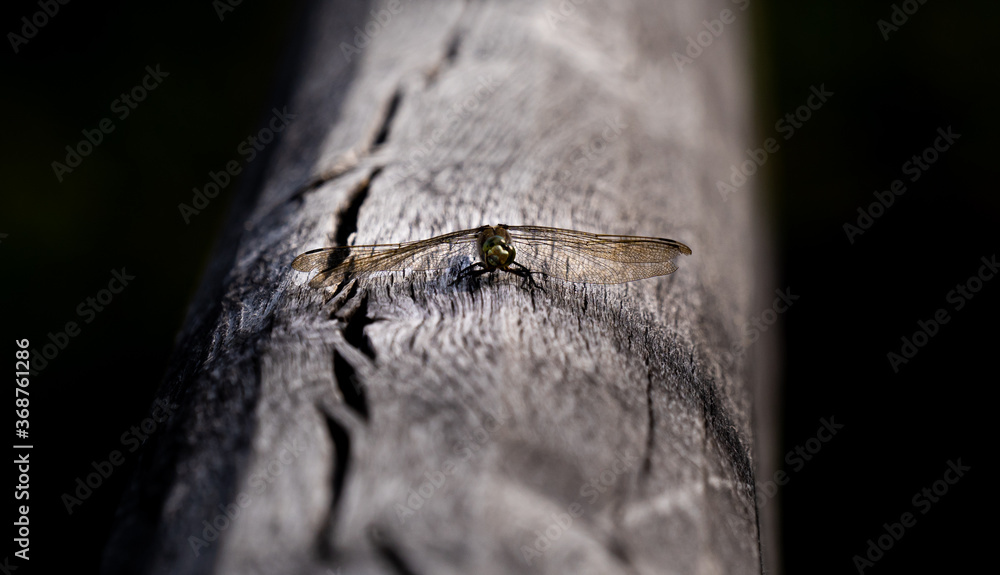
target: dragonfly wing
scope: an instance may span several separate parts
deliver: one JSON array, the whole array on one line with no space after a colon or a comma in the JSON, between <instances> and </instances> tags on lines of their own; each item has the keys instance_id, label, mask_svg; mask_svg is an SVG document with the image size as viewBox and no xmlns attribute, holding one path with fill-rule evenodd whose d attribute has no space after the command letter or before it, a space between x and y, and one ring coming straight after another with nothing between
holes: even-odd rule
<instances>
[{"instance_id":1,"label":"dragonfly wing","mask_svg":"<svg viewBox=\"0 0 1000 575\"><path fill-rule=\"evenodd\" d=\"M516 260L532 271L569 281L606 284L620 283L672 273L677 269L675 260L680 254L691 254L690 247L670 239L635 236L607 235L536 226L508 226L512 241L517 252Z\"/></svg>"},{"instance_id":2,"label":"dragonfly wing","mask_svg":"<svg viewBox=\"0 0 1000 575\"><path fill-rule=\"evenodd\" d=\"M372 273L411 270L419 271L450 268L460 257L473 255L478 229L448 233L425 240L395 244L364 245L358 246L341 246L311 250L300 255L291 263L294 269L307 272L315 270L320 271L310 282L311 287L335 286L349 278L366 276Z\"/></svg>"}]
</instances>

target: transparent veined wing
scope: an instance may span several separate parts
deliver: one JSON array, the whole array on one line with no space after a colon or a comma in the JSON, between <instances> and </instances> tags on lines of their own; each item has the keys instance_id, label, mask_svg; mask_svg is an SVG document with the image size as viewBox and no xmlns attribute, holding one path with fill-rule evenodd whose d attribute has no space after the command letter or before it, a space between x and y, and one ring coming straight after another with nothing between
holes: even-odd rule
<instances>
[{"instance_id":1,"label":"transparent veined wing","mask_svg":"<svg viewBox=\"0 0 1000 575\"><path fill-rule=\"evenodd\" d=\"M568 281L603 284L622 283L671 273L678 269L674 261L680 254L691 255L691 249L684 244L670 239L648 237L598 234L556 228L535 226L507 226L516 253L515 260L534 272Z\"/></svg>"},{"instance_id":2,"label":"transparent veined wing","mask_svg":"<svg viewBox=\"0 0 1000 575\"><path fill-rule=\"evenodd\" d=\"M385 244L329 247L312 250L299 255L291 264L294 269L305 272L319 270L318 274L308 283L312 287L336 286L346 279L365 276L379 272L414 270L423 271L449 268L461 257L477 257L476 236L481 228L448 233L424 240L394 244Z\"/></svg>"}]
</instances>

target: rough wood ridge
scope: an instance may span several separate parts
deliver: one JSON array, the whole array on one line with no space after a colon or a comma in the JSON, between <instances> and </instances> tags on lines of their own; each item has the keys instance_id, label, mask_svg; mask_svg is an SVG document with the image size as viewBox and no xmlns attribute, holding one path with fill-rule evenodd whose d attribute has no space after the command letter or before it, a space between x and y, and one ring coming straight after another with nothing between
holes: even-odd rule
<instances>
[{"instance_id":1,"label":"rough wood ridge","mask_svg":"<svg viewBox=\"0 0 1000 575\"><path fill-rule=\"evenodd\" d=\"M749 141L742 24L733 25L700 57L680 70L671 54L727 3L709 6L692 0L604 2L483 2L395 0L383 3L317 2L305 33L299 74L286 106L295 117L241 197L178 341L177 354L160 393L179 406L166 431L148 441L106 554L106 573L310 573L322 574L571 573L759 573L761 568L754 476L750 365L739 349L741 319L752 310L757 242L749 200L752 183L725 199L714 190ZM296 254L327 244L400 242L495 223L546 225L594 232L669 237L692 246L673 275L616 286L547 281L533 291L506 273L449 286L453 271L397 273L348 284L335 295L307 287L308 276L288 267Z\"/></svg>"}]
</instances>

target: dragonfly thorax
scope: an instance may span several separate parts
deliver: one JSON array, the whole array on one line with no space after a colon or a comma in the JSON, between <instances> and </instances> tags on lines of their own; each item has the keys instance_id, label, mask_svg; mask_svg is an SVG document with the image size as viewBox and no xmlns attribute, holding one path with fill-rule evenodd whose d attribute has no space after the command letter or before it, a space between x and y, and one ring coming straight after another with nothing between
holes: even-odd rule
<instances>
[{"instance_id":1,"label":"dragonfly thorax","mask_svg":"<svg viewBox=\"0 0 1000 575\"><path fill-rule=\"evenodd\" d=\"M482 250L484 263L490 268L506 268L514 262L516 250L510 245L500 236L492 236L486 240L483 244Z\"/></svg>"},{"instance_id":2,"label":"dragonfly thorax","mask_svg":"<svg viewBox=\"0 0 1000 575\"><path fill-rule=\"evenodd\" d=\"M500 268L506 270L514 261L516 251L512 244L511 238L506 226L499 225L497 226L485 226L481 228L477 236L481 258L489 270Z\"/></svg>"}]
</instances>

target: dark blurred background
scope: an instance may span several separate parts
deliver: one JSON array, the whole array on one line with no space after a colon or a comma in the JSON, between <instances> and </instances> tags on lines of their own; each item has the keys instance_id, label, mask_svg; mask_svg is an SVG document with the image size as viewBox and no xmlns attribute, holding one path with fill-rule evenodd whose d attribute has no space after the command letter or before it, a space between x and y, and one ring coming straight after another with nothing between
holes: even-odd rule
<instances>
[{"instance_id":1,"label":"dark blurred background","mask_svg":"<svg viewBox=\"0 0 1000 575\"><path fill-rule=\"evenodd\" d=\"M970 301L953 289L977 274L983 257L999 256L1000 207L995 176L997 78L987 61L997 48L995 25L999 20L997 3L895 2L800 2L772 0L757 7L758 68L761 93L761 132L773 134L774 121L804 103L810 86L823 84L835 94L781 147L769 172L781 270L778 286L801 296L785 315L783 456L816 436L821 418L835 417L844 427L809 460L782 465L790 480L780 489L786 573L858 572L853 556L866 557L869 539L876 541L908 511L917 522L863 573L967 572L976 570L990 545L982 522L996 508L986 487L994 482L983 435L988 392L997 380L995 362L1000 276L984 283ZM903 337L909 338L941 308L950 319L904 364L890 365L888 353L901 354ZM907 189L851 243L843 224L858 225L858 207L877 215L875 191L884 192L899 178ZM939 127L962 135L914 180L913 158L934 145ZM914 496L939 481L957 458L972 469L935 502Z\"/></svg>"},{"instance_id":2,"label":"dark blurred background","mask_svg":"<svg viewBox=\"0 0 1000 575\"><path fill-rule=\"evenodd\" d=\"M32 544L30 565L16 572L53 573L52 565L74 565L82 573L96 572L116 507L138 459L132 429L148 416L155 389L161 382L174 342L239 182L233 182L186 224L177 207L181 202L192 205L192 188L201 188L232 159L251 168L263 166L260 158L249 164L236 148L265 125L279 97L276 85L294 35L301 3L240 4L218 15L212 1L175 3L69 2L15 54L8 41L2 49L4 118L0 230L0 266L2 270L4 350L13 350L13 339L29 338L37 351L73 320L81 329L32 381L30 422L34 446L31 497ZM105 462L113 449L124 453L125 462L68 516L61 494L75 495L77 478L93 472L92 461ZM66 145L75 146L106 117L115 128L59 183L50 163L66 161ZM99 312L77 313L123 268L135 278ZM119 97L143 83L148 67L167 74L123 120ZM22 18L41 10L34 1L5 6L2 30L20 32ZM6 551L12 566L25 564Z\"/></svg>"},{"instance_id":3,"label":"dark blurred background","mask_svg":"<svg viewBox=\"0 0 1000 575\"><path fill-rule=\"evenodd\" d=\"M975 566L990 533L979 524L993 516L987 455L980 437L989 390L997 380L994 361L1000 280L984 282L971 299L950 292L973 276L997 252L1000 203L992 170L998 124L996 72L990 72L1000 8L994 3L752 1L759 143L777 136L775 122L805 103L813 86L834 94L769 159L757 183L772 226L780 272L773 285L800 297L780 318L785 341L781 459L787 482L762 504L780 505L785 573L852 572L870 544L909 511L917 522L864 573L959 571ZM301 10L299 3L216 3L68 3L14 53L9 35L2 53L4 128L0 158L0 258L4 347L26 337L37 350L74 320L81 330L47 364L32 380L31 564L38 572L69 559L81 573L95 571L113 514L137 458L121 436L147 416L183 317L239 182L232 183L186 224L177 208L231 160L244 160L236 147L263 126L278 98ZM113 450L125 452L125 463L68 514L61 498ZM59 183L52 166L106 117L115 128ZM950 318L896 373L888 358L941 308ZM850 239L845 230L898 178L907 191ZM934 145L938 128L962 135L914 180L905 163ZM124 119L115 100L144 81L147 66L168 73ZM959 458L972 469L935 502L913 499L923 488L931 488ZM97 313L78 313L124 267L135 279ZM34 1L5 4L2 31L21 34L22 18L41 10ZM807 461L794 452L815 436L823 418L844 426ZM772 472L762 472L758 484L774 479Z\"/></svg>"}]
</instances>

